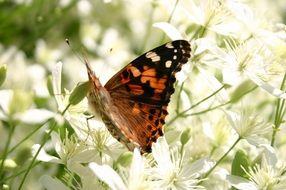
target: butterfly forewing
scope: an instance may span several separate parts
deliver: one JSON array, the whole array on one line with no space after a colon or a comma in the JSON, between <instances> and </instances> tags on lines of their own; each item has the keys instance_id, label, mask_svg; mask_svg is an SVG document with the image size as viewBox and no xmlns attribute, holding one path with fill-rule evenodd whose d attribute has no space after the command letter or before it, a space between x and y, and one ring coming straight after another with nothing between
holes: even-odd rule
<instances>
[{"instance_id":1,"label":"butterfly forewing","mask_svg":"<svg viewBox=\"0 0 286 190\"><path fill-rule=\"evenodd\" d=\"M117 127L134 143L138 144L143 152L151 152L151 144L156 141L158 137L163 135L162 127L165 122L165 118L167 114L167 106L174 91L173 85L176 80L175 76L176 72L180 71L183 64L187 63L191 50L189 42L184 40L177 40L158 47L142 55L134 60L120 71L108 81L105 87L109 93L114 105L117 109L124 121L119 122Z\"/></svg>"}]
</instances>

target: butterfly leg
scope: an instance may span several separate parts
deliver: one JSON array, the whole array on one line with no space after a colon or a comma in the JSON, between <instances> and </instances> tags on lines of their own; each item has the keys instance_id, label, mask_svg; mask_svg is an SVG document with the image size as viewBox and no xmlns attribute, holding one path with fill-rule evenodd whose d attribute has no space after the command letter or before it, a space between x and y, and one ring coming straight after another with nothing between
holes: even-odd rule
<instances>
[{"instance_id":1,"label":"butterfly leg","mask_svg":"<svg viewBox=\"0 0 286 190\"><path fill-rule=\"evenodd\" d=\"M91 130L89 124L89 120L94 118L96 116L90 116L86 117L86 123L88 130L86 138L86 142L88 138L90 133L91 133Z\"/></svg>"}]
</instances>

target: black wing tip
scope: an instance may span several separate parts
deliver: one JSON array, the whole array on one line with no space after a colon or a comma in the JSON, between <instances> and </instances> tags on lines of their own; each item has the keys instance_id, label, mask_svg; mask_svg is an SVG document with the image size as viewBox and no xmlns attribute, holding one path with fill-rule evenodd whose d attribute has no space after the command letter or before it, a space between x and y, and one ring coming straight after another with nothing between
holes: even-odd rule
<instances>
[{"instance_id":1,"label":"black wing tip","mask_svg":"<svg viewBox=\"0 0 286 190\"><path fill-rule=\"evenodd\" d=\"M182 63L183 64L188 62L188 60L191 56L191 45L189 41L185 40L181 39L183 40L177 40L170 42L172 45L181 51L182 57L180 61L180 63Z\"/></svg>"}]
</instances>

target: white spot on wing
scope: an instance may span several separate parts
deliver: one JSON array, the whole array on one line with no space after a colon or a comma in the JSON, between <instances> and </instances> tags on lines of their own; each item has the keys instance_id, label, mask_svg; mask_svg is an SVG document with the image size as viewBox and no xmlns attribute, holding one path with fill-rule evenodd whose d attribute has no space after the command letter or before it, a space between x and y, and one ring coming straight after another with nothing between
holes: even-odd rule
<instances>
[{"instance_id":1,"label":"white spot on wing","mask_svg":"<svg viewBox=\"0 0 286 190\"><path fill-rule=\"evenodd\" d=\"M147 52L145 56L147 57L145 58L149 58L153 61L151 62L154 62L160 61L160 56L158 56L155 52L149 51L151 52Z\"/></svg>"},{"instance_id":2,"label":"white spot on wing","mask_svg":"<svg viewBox=\"0 0 286 190\"><path fill-rule=\"evenodd\" d=\"M156 56L151 58L152 62L155 62L160 61L160 56Z\"/></svg>"},{"instance_id":3,"label":"white spot on wing","mask_svg":"<svg viewBox=\"0 0 286 190\"><path fill-rule=\"evenodd\" d=\"M171 42L170 42L166 44L166 47L169 48L174 48L174 47Z\"/></svg>"},{"instance_id":4,"label":"white spot on wing","mask_svg":"<svg viewBox=\"0 0 286 190\"><path fill-rule=\"evenodd\" d=\"M149 51L151 52L147 52L145 56L147 57L145 58L150 58L157 55L155 52Z\"/></svg>"},{"instance_id":5,"label":"white spot on wing","mask_svg":"<svg viewBox=\"0 0 286 190\"><path fill-rule=\"evenodd\" d=\"M165 62L165 66L166 68L170 68L172 64L172 61L169 60Z\"/></svg>"},{"instance_id":6,"label":"white spot on wing","mask_svg":"<svg viewBox=\"0 0 286 190\"><path fill-rule=\"evenodd\" d=\"M176 54L175 56L174 54L173 59L176 60L177 58Z\"/></svg>"}]
</instances>

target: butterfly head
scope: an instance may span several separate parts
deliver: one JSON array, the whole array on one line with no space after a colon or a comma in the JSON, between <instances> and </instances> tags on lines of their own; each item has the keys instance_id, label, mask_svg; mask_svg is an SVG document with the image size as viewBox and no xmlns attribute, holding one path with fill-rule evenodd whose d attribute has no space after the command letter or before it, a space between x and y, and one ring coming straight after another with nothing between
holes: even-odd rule
<instances>
[{"instance_id":1,"label":"butterfly head","mask_svg":"<svg viewBox=\"0 0 286 190\"><path fill-rule=\"evenodd\" d=\"M86 66L87 70L87 72L89 80L92 84L92 86L96 88L97 89L101 88L102 86L98 78L95 74L91 68L90 64L88 62L85 58L84 61L84 62Z\"/></svg>"},{"instance_id":2,"label":"butterfly head","mask_svg":"<svg viewBox=\"0 0 286 190\"><path fill-rule=\"evenodd\" d=\"M96 114L108 111L108 107L109 107L111 100L110 96L108 92L101 84L98 78L95 74L91 68L91 67L87 61L88 60L85 60L85 64L87 69L87 72L90 84L89 92L87 93L87 97L90 110L94 113L92 114Z\"/></svg>"}]
</instances>

